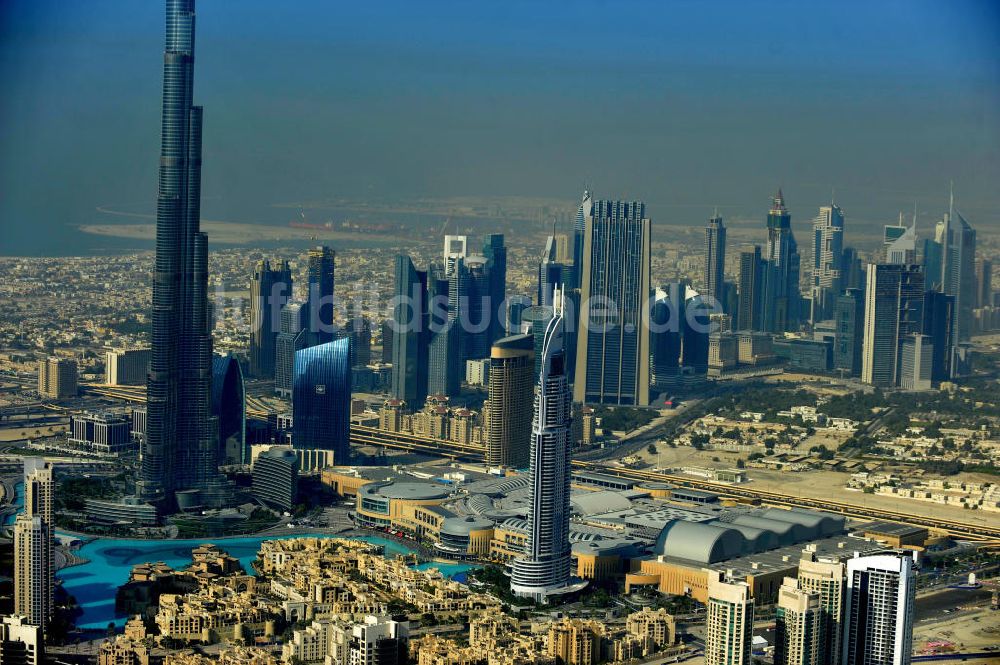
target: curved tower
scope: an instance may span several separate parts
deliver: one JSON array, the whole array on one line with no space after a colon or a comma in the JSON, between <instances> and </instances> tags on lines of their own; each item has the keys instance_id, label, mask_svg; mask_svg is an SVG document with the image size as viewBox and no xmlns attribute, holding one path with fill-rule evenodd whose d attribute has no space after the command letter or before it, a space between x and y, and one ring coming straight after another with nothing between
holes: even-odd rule
<instances>
[{"instance_id":1,"label":"curved tower","mask_svg":"<svg viewBox=\"0 0 1000 665\"><path fill-rule=\"evenodd\" d=\"M535 358L533 336L525 334L508 337L498 340L492 346L489 364L488 387L489 400L484 404L485 421L485 462L489 465L498 465L524 468L528 463L532 430L531 405Z\"/></svg>"},{"instance_id":2,"label":"curved tower","mask_svg":"<svg viewBox=\"0 0 1000 665\"><path fill-rule=\"evenodd\" d=\"M210 401L212 343L207 291L207 236L200 231L200 202L202 107L192 106L195 26L194 0L166 0L166 43L164 55L161 148L158 183L155 264L153 274L151 325L151 358L147 384L148 420L137 489L140 497L169 511L175 505L175 492L207 489L217 477L217 448Z\"/></svg>"},{"instance_id":3,"label":"curved tower","mask_svg":"<svg viewBox=\"0 0 1000 665\"><path fill-rule=\"evenodd\" d=\"M571 466L570 461L571 398L566 375L567 360L563 348L564 327L561 291L554 298L557 304L554 316L547 324L542 351L541 369L536 390L530 454L530 484L529 533L523 558L515 559L512 565L511 589L514 594L543 602L550 596L563 593L570 584L571 548L569 539Z\"/></svg>"}]
</instances>

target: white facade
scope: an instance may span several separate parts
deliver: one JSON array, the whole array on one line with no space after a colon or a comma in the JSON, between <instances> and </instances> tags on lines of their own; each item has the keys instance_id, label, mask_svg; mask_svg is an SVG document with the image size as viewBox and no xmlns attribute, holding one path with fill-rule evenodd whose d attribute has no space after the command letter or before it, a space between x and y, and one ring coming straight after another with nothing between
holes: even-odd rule
<instances>
[{"instance_id":1,"label":"white facade","mask_svg":"<svg viewBox=\"0 0 1000 665\"><path fill-rule=\"evenodd\" d=\"M0 663L16 663L20 665L40 665L44 660L44 647L42 631L40 627L29 624L24 617L18 616L2 617L0 624Z\"/></svg>"},{"instance_id":2,"label":"white facade","mask_svg":"<svg viewBox=\"0 0 1000 665\"><path fill-rule=\"evenodd\" d=\"M857 556L847 562L847 584L844 622L843 665L909 665L911 661L915 587L914 561L909 552L865 557Z\"/></svg>"},{"instance_id":3,"label":"white facade","mask_svg":"<svg viewBox=\"0 0 1000 665\"><path fill-rule=\"evenodd\" d=\"M474 359L466 361L466 371L465 379L467 384L471 386L486 386L488 381L490 358Z\"/></svg>"},{"instance_id":4,"label":"white facade","mask_svg":"<svg viewBox=\"0 0 1000 665\"><path fill-rule=\"evenodd\" d=\"M43 631L51 617L53 605L53 478L51 465L38 458L25 458L24 465L25 510L15 519L14 530L14 614L25 617L26 623L42 627Z\"/></svg>"}]
</instances>

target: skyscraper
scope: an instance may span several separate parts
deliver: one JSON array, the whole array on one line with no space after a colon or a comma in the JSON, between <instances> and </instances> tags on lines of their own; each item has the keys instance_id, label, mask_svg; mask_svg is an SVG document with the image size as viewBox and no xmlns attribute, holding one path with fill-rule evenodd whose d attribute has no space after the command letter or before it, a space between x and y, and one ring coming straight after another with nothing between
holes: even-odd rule
<instances>
[{"instance_id":1,"label":"skyscraper","mask_svg":"<svg viewBox=\"0 0 1000 665\"><path fill-rule=\"evenodd\" d=\"M814 220L813 227L814 235L813 244L812 287L811 291L812 299L811 321L813 325L820 321L828 320L833 317L836 299L842 290L842 275L844 220L843 210L833 203L820 207L818 216Z\"/></svg>"},{"instance_id":2,"label":"skyscraper","mask_svg":"<svg viewBox=\"0 0 1000 665\"><path fill-rule=\"evenodd\" d=\"M40 626L44 632L52 616L53 606L54 545L53 498L54 487L52 467L40 458L24 458L24 509L14 520L14 614L25 617L28 624Z\"/></svg>"},{"instance_id":3,"label":"skyscraper","mask_svg":"<svg viewBox=\"0 0 1000 665\"><path fill-rule=\"evenodd\" d=\"M928 336L918 333L912 333L902 338L900 356L899 387L908 390L930 390L932 386L933 344Z\"/></svg>"},{"instance_id":4,"label":"skyscraper","mask_svg":"<svg viewBox=\"0 0 1000 665\"><path fill-rule=\"evenodd\" d=\"M583 261L584 280L581 293L574 401L643 406L649 404L649 311L651 304L650 271L650 221L645 215L645 204L641 202L609 201L596 201L585 229Z\"/></svg>"},{"instance_id":5,"label":"skyscraper","mask_svg":"<svg viewBox=\"0 0 1000 665\"><path fill-rule=\"evenodd\" d=\"M542 360L542 352L548 325L553 316L553 306L532 306L522 311L522 329L524 333L532 336L534 340L534 373L533 382L537 383L537 379L541 372ZM566 337L564 333L564 344Z\"/></svg>"},{"instance_id":6,"label":"skyscraper","mask_svg":"<svg viewBox=\"0 0 1000 665\"><path fill-rule=\"evenodd\" d=\"M585 190L574 221L572 242L573 274L574 281L571 287L577 289L582 289L583 281L587 278L583 271L584 245L587 222L592 216L593 203L591 193Z\"/></svg>"},{"instance_id":7,"label":"skyscraper","mask_svg":"<svg viewBox=\"0 0 1000 665\"><path fill-rule=\"evenodd\" d=\"M512 565L511 590L516 595L542 601L566 588L570 582L571 548L569 540L571 467L570 462L571 399L566 376L567 361L563 347L563 315L561 293L556 299L554 315L547 326L542 354L542 366L536 390L529 467L530 488L528 518L528 537L522 557L514 560Z\"/></svg>"},{"instance_id":8,"label":"skyscraper","mask_svg":"<svg viewBox=\"0 0 1000 665\"><path fill-rule=\"evenodd\" d=\"M843 665L907 665L911 662L912 636L916 574L910 553L854 557L847 562L847 584L844 619Z\"/></svg>"},{"instance_id":9,"label":"skyscraper","mask_svg":"<svg viewBox=\"0 0 1000 665\"><path fill-rule=\"evenodd\" d=\"M977 285L976 289L977 293L977 307L989 307L993 306L992 278L992 261L989 259L982 259L979 263L976 273Z\"/></svg>"},{"instance_id":10,"label":"skyscraper","mask_svg":"<svg viewBox=\"0 0 1000 665\"><path fill-rule=\"evenodd\" d=\"M535 359L534 340L531 335L522 334L504 338L494 343L491 350L488 380L488 401L485 407L486 441L485 460L487 464L523 468L528 465L532 431L532 399L535 374Z\"/></svg>"},{"instance_id":11,"label":"skyscraper","mask_svg":"<svg viewBox=\"0 0 1000 665\"><path fill-rule=\"evenodd\" d=\"M790 216L784 202L782 191L779 189L773 200L767 219L768 238L763 257L764 263L761 292L762 314L762 326L764 331L777 333L798 330L800 319L800 289L799 285L800 265L800 257L790 222Z\"/></svg>"},{"instance_id":12,"label":"skyscraper","mask_svg":"<svg viewBox=\"0 0 1000 665\"><path fill-rule=\"evenodd\" d=\"M723 304L724 272L726 249L726 228L723 223L722 217L717 214L710 218L706 227L705 250L705 267L703 296L714 298L718 303Z\"/></svg>"},{"instance_id":13,"label":"skyscraper","mask_svg":"<svg viewBox=\"0 0 1000 665\"><path fill-rule=\"evenodd\" d=\"M307 323L311 341L310 345L326 343L332 341L335 336L333 325L335 274L335 252L327 246L317 246L308 252L308 275L307 279L308 289L309 317Z\"/></svg>"},{"instance_id":14,"label":"skyscraper","mask_svg":"<svg viewBox=\"0 0 1000 665\"><path fill-rule=\"evenodd\" d=\"M217 356L213 358L212 373L212 413L218 425L219 459L221 464L248 464L250 460L250 451L246 441L246 397L243 373L240 363L233 355Z\"/></svg>"},{"instance_id":15,"label":"skyscraper","mask_svg":"<svg viewBox=\"0 0 1000 665\"><path fill-rule=\"evenodd\" d=\"M737 314L737 330L758 331L762 329L762 286L764 265L762 259L761 248L755 245L750 248L742 250L740 256L738 291L739 307Z\"/></svg>"},{"instance_id":16,"label":"skyscraper","mask_svg":"<svg viewBox=\"0 0 1000 665\"><path fill-rule=\"evenodd\" d=\"M147 392L147 434L142 443L141 465L137 487L140 498L169 509L175 504L174 491L206 489L217 476L215 428L210 415L210 392L212 345L207 288L208 268L207 236L200 231L200 211L202 108L192 105L193 91L195 14L193 0L167 0L162 106L162 128L156 220L156 256L152 279L151 358Z\"/></svg>"},{"instance_id":17,"label":"skyscraper","mask_svg":"<svg viewBox=\"0 0 1000 665\"><path fill-rule=\"evenodd\" d=\"M915 215L912 225L908 227L904 225L901 212L898 225L886 225L884 229L883 250L885 257L885 263L905 265L916 263L916 250L917 240Z\"/></svg>"},{"instance_id":18,"label":"skyscraper","mask_svg":"<svg viewBox=\"0 0 1000 665\"><path fill-rule=\"evenodd\" d=\"M146 348L122 348L108 350L105 355L105 384L110 385L132 385L136 386L145 385L150 361L150 350Z\"/></svg>"},{"instance_id":19,"label":"skyscraper","mask_svg":"<svg viewBox=\"0 0 1000 665\"><path fill-rule=\"evenodd\" d=\"M291 397L294 371L294 358L297 351L309 346L308 316L309 312L307 303L299 301L286 303L279 315L279 332L276 338L275 347L275 374L274 387L277 394L287 397Z\"/></svg>"},{"instance_id":20,"label":"skyscraper","mask_svg":"<svg viewBox=\"0 0 1000 665\"><path fill-rule=\"evenodd\" d=\"M845 568L842 562L835 560L819 559L814 552L807 551L799 563L798 574L798 584L801 589L818 593L821 617L820 626L819 648L823 658L820 662L824 664L839 665L841 661L843 610L845 583Z\"/></svg>"},{"instance_id":21,"label":"skyscraper","mask_svg":"<svg viewBox=\"0 0 1000 665\"><path fill-rule=\"evenodd\" d=\"M455 261L460 258L465 258L468 254L468 237L464 235L446 235L444 241L443 258L442 263L446 274L450 273Z\"/></svg>"},{"instance_id":22,"label":"skyscraper","mask_svg":"<svg viewBox=\"0 0 1000 665\"><path fill-rule=\"evenodd\" d=\"M282 261L276 269L272 269L269 261L265 259L259 262L255 267L251 277L250 296L250 374L258 378L274 378L276 340L280 327L280 312L291 296L293 284L290 267L286 261Z\"/></svg>"},{"instance_id":23,"label":"skyscraper","mask_svg":"<svg viewBox=\"0 0 1000 665\"><path fill-rule=\"evenodd\" d=\"M395 262L395 292L392 315L393 340L391 361L393 365L391 393L392 398L405 401L411 409L420 409L426 399L428 387L428 347L427 343L429 316L427 291L428 279L426 272L416 270L410 258L405 255L397 255Z\"/></svg>"},{"instance_id":24,"label":"skyscraper","mask_svg":"<svg viewBox=\"0 0 1000 665\"><path fill-rule=\"evenodd\" d=\"M821 630L822 618L819 592L802 589L796 578L786 578L778 592L778 598L775 616L775 640L774 665L822 665L829 662L821 650Z\"/></svg>"},{"instance_id":25,"label":"skyscraper","mask_svg":"<svg viewBox=\"0 0 1000 665\"><path fill-rule=\"evenodd\" d=\"M862 361L864 322L865 295L861 289L848 288L836 300L834 318L835 324L833 362L834 368L841 371L850 376L859 376L862 369Z\"/></svg>"},{"instance_id":26,"label":"skyscraper","mask_svg":"<svg viewBox=\"0 0 1000 665\"><path fill-rule=\"evenodd\" d=\"M335 462L339 464L347 464L350 458L349 438L350 434L351 371L350 364L350 337L345 337L337 340L297 351L295 355L293 390L292 395L293 425L292 441L295 448L333 450Z\"/></svg>"},{"instance_id":27,"label":"skyscraper","mask_svg":"<svg viewBox=\"0 0 1000 665\"><path fill-rule=\"evenodd\" d=\"M973 318L972 311L975 306L977 295L975 268L975 259L977 238L975 229L955 210L952 203L950 211L936 226L935 242L941 247L941 291L955 297L955 313L953 318L954 338L956 343L967 341L971 335Z\"/></svg>"},{"instance_id":28,"label":"skyscraper","mask_svg":"<svg viewBox=\"0 0 1000 665\"><path fill-rule=\"evenodd\" d=\"M865 272L862 268L862 263L857 250L853 247L845 247L843 251L842 262L842 288L846 289L851 288L863 289L865 276Z\"/></svg>"},{"instance_id":29,"label":"skyscraper","mask_svg":"<svg viewBox=\"0 0 1000 665\"><path fill-rule=\"evenodd\" d=\"M41 360L39 364L37 390L40 396L58 399L77 396L77 364L73 359L51 356Z\"/></svg>"},{"instance_id":30,"label":"skyscraper","mask_svg":"<svg viewBox=\"0 0 1000 665\"><path fill-rule=\"evenodd\" d=\"M938 291L929 290L925 292L923 314L923 334L928 336L932 347L931 378L934 382L946 381L952 378L951 368L955 346L953 321L955 310L955 297Z\"/></svg>"},{"instance_id":31,"label":"skyscraper","mask_svg":"<svg viewBox=\"0 0 1000 665\"><path fill-rule=\"evenodd\" d=\"M750 587L744 582L727 582L720 571L713 571L708 572L707 607L705 637L705 665L751 665L751 643L754 617L754 601L750 594Z\"/></svg>"},{"instance_id":32,"label":"skyscraper","mask_svg":"<svg viewBox=\"0 0 1000 665\"><path fill-rule=\"evenodd\" d=\"M393 342L394 336L393 327L393 320L390 318L382 320L380 327L381 363L392 363L393 351Z\"/></svg>"},{"instance_id":33,"label":"skyscraper","mask_svg":"<svg viewBox=\"0 0 1000 665\"><path fill-rule=\"evenodd\" d=\"M545 251L538 267L536 294L536 305L541 306L551 306L555 287L565 284L564 265L556 260L556 251L555 236L550 235L546 242Z\"/></svg>"},{"instance_id":34,"label":"skyscraper","mask_svg":"<svg viewBox=\"0 0 1000 665\"><path fill-rule=\"evenodd\" d=\"M671 300L676 294L658 292L657 297L653 305L651 317L651 328L652 384L658 391L666 391L673 387L680 374L681 326L680 317L683 317L684 304L682 299L679 305Z\"/></svg>"},{"instance_id":35,"label":"skyscraper","mask_svg":"<svg viewBox=\"0 0 1000 665\"><path fill-rule=\"evenodd\" d=\"M682 363L685 368L690 368L697 374L706 374L708 369L710 338L710 330L715 331L711 324L711 304L706 302L701 295L691 291L679 306L682 314L680 318L682 337ZM686 287L682 284L679 289L679 294L685 294Z\"/></svg>"},{"instance_id":36,"label":"skyscraper","mask_svg":"<svg viewBox=\"0 0 1000 665\"><path fill-rule=\"evenodd\" d=\"M427 393L454 396L459 394L465 359L463 355L463 330L459 319L461 305L468 302L470 276L463 257L455 256L449 273L442 265L431 265L428 272L427 285L429 308L429 327L427 339Z\"/></svg>"},{"instance_id":37,"label":"skyscraper","mask_svg":"<svg viewBox=\"0 0 1000 665\"><path fill-rule=\"evenodd\" d=\"M871 385L889 387L898 385L901 343L908 334L921 332L923 325L924 276L918 265L907 266L883 264L870 264L867 275L862 370L862 381Z\"/></svg>"},{"instance_id":38,"label":"skyscraper","mask_svg":"<svg viewBox=\"0 0 1000 665\"><path fill-rule=\"evenodd\" d=\"M487 261L489 308L489 321L488 344L492 345L496 341L505 336L505 319L504 321L506 294L507 254L503 234L494 233L486 236L483 251L483 255Z\"/></svg>"},{"instance_id":39,"label":"skyscraper","mask_svg":"<svg viewBox=\"0 0 1000 665\"><path fill-rule=\"evenodd\" d=\"M490 337L492 326L491 311L492 307L491 282L487 260L483 256L473 255L461 260L465 268L464 276L468 282L464 285L466 297L455 302L457 326L461 330L462 350L462 368L465 360L486 358L489 354L491 343ZM457 271L452 276L459 279Z\"/></svg>"}]
</instances>

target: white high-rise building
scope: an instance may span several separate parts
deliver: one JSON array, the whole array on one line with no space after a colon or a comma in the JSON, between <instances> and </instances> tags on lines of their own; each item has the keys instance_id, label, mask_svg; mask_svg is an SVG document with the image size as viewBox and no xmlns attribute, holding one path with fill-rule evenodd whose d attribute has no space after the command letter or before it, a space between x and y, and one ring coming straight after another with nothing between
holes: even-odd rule
<instances>
[{"instance_id":1,"label":"white high-rise building","mask_svg":"<svg viewBox=\"0 0 1000 665\"><path fill-rule=\"evenodd\" d=\"M900 213L899 223L895 225L885 225L884 230L883 243L886 264L909 265L916 262L916 246L917 240L915 215L910 227L904 226L902 213Z\"/></svg>"},{"instance_id":2,"label":"white high-rise building","mask_svg":"<svg viewBox=\"0 0 1000 665\"><path fill-rule=\"evenodd\" d=\"M832 204L820 207L818 216L813 220L814 240L813 244L812 287L811 291L812 305L811 321L814 325L819 321L833 318L835 303L842 290L843 237L844 233L844 216L841 208Z\"/></svg>"},{"instance_id":3,"label":"white high-rise building","mask_svg":"<svg viewBox=\"0 0 1000 665\"><path fill-rule=\"evenodd\" d=\"M847 588L846 592L842 656L842 665L909 665L911 661L916 568L911 553L901 553L870 556L856 556L847 562Z\"/></svg>"},{"instance_id":4,"label":"white high-rise building","mask_svg":"<svg viewBox=\"0 0 1000 665\"><path fill-rule=\"evenodd\" d=\"M14 528L14 614L23 616L28 624L39 626L44 630L52 616L53 602L53 478L51 466L39 458L25 458L24 463L24 484L25 498L24 511L16 517Z\"/></svg>"},{"instance_id":5,"label":"white high-rise building","mask_svg":"<svg viewBox=\"0 0 1000 665\"><path fill-rule=\"evenodd\" d=\"M571 467L570 463L572 404L566 373L568 360L563 347L564 319L563 294L557 291L554 300L554 316L547 324L543 340L539 378L536 390L529 465L530 489L528 523L528 538L522 558L515 559L512 565L511 588L513 594L543 602L550 596L565 592L570 585L571 547L569 539Z\"/></svg>"},{"instance_id":6,"label":"white high-rise building","mask_svg":"<svg viewBox=\"0 0 1000 665\"><path fill-rule=\"evenodd\" d=\"M446 275L450 275L457 259L465 259L468 255L468 237L464 235L446 235L444 239L443 260Z\"/></svg>"},{"instance_id":7,"label":"white high-rise building","mask_svg":"<svg viewBox=\"0 0 1000 665\"><path fill-rule=\"evenodd\" d=\"M744 582L727 582L720 571L710 571L708 579L708 595L705 640L705 665L751 665L751 646L753 625L754 603L750 593L750 587Z\"/></svg>"}]
</instances>

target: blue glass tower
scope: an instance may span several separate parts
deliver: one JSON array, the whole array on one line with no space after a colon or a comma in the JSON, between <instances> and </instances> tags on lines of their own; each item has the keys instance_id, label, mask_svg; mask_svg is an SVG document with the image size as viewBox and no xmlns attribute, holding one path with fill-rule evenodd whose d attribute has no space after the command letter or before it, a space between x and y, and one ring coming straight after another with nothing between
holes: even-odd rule
<instances>
[{"instance_id":1,"label":"blue glass tower","mask_svg":"<svg viewBox=\"0 0 1000 665\"><path fill-rule=\"evenodd\" d=\"M175 504L177 491L191 492L209 488L217 477L217 456L216 427L212 421L210 399L212 344L207 293L207 236L200 231L200 203L202 108L192 105L195 25L194 0L167 0L162 105L162 128L156 218L156 255L153 273L151 324L151 360L147 383L148 421L137 488L140 497L170 511Z\"/></svg>"},{"instance_id":2,"label":"blue glass tower","mask_svg":"<svg viewBox=\"0 0 1000 665\"><path fill-rule=\"evenodd\" d=\"M580 323L577 338L574 402L645 406L649 404L650 370L649 333L649 311L651 307L650 272L650 221L645 215L645 204L640 201L594 201L591 217L587 221L584 238L583 273L584 278L580 299Z\"/></svg>"},{"instance_id":3,"label":"blue glass tower","mask_svg":"<svg viewBox=\"0 0 1000 665\"><path fill-rule=\"evenodd\" d=\"M310 448L333 450L335 462L339 464L347 463L350 458L349 436L350 430L351 373L350 362L350 337L345 337L337 340L297 351L295 355L292 398L293 416L293 447L304 449Z\"/></svg>"},{"instance_id":4,"label":"blue glass tower","mask_svg":"<svg viewBox=\"0 0 1000 665\"><path fill-rule=\"evenodd\" d=\"M489 327L488 340L490 344L505 336L504 305L506 298L507 255L503 234L488 234L485 240L483 254L487 261L489 308Z\"/></svg>"},{"instance_id":5,"label":"blue glass tower","mask_svg":"<svg viewBox=\"0 0 1000 665\"><path fill-rule=\"evenodd\" d=\"M221 464L249 464L250 456L245 434L246 428L245 393L243 372L237 359L231 355L213 357L212 367L212 414L217 420L218 427L219 457Z\"/></svg>"},{"instance_id":6,"label":"blue glass tower","mask_svg":"<svg viewBox=\"0 0 1000 665\"><path fill-rule=\"evenodd\" d=\"M428 277L426 272L416 270L410 258L405 255L398 255L395 260L395 294L392 317L392 346L391 361L393 365L392 383L390 393L393 398L406 401L409 409L419 409L426 399L428 388L428 331L429 319L427 295Z\"/></svg>"},{"instance_id":7,"label":"blue glass tower","mask_svg":"<svg viewBox=\"0 0 1000 665\"><path fill-rule=\"evenodd\" d=\"M767 219L768 240L765 248L762 287L762 322L764 331L778 333L798 330L800 319L800 292L799 288L800 258L796 241L792 232L790 215L785 205L780 188L773 200Z\"/></svg>"}]
</instances>

